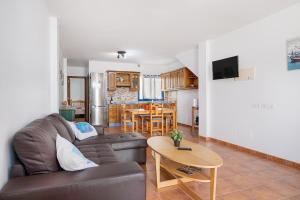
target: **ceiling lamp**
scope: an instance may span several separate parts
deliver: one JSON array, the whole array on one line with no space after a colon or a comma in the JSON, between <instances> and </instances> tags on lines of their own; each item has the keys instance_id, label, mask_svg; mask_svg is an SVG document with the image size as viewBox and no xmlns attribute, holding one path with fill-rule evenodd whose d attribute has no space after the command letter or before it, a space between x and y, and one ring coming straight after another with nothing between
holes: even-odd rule
<instances>
[{"instance_id":1,"label":"ceiling lamp","mask_svg":"<svg viewBox=\"0 0 300 200\"><path fill-rule=\"evenodd\" d=\"M118 54L117 57L119 59L125 59L125 57L126 51L118 51L117 54Z\"/></svg>"}]
</instances>

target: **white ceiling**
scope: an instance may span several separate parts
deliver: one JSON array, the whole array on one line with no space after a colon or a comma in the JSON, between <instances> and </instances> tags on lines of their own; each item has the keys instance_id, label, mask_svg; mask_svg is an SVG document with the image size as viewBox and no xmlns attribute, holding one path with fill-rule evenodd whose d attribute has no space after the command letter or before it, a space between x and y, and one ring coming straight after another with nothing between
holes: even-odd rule
<instances>
[{"instance_id":1,"label":"white ceiling","mask_svg":"<svg viewBox=\"0 0 300 200\"><path fill-rule=\"evenodd\" d=\"M66 57L81 61L86 61L92 59L98 60L117 61L115 52L119 50L126 50L128 53L127 62L134 62L144 64L159 64L171 62L178 53L192 48L196 46L198 42L213 38L252 22L267 16L300 1L298 0L49 0L50 11L53 15L58 16L61 30L61 39L63 55Z\"/></svg>"}]
</instances>

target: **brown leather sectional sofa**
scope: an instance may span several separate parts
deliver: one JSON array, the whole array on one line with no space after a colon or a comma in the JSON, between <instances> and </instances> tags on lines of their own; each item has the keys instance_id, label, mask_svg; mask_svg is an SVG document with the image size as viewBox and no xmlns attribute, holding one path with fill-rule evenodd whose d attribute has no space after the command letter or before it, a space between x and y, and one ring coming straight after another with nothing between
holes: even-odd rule
<instances>
[{"instance_id":1,"label":"brown leather sectional sofa","mask_svg":"<svg viewBox=\"0 0 300 200\"><path fill-rule=\"evenodd\" d=\"M99 135L82 141L76 140L72 131L68 124L62 117L57 114L52 114L45 118L36 120L32 122L16 134L13 141L13 145L18 159L17 163L13 165L12 169L11 178L8 182L2 189L0 193L0 200L102 200L144 200L146 197L145 180L145 176L143 171L137 163L146 163L146 138L137 133L107 135L101 134L101 129L98 129ZM56 151L55 140L58 133L79 148L82 153L89 159L100 165L100 166L75 172L68 172L61 169L56 158Z\"/></svg>"}]
</instances>

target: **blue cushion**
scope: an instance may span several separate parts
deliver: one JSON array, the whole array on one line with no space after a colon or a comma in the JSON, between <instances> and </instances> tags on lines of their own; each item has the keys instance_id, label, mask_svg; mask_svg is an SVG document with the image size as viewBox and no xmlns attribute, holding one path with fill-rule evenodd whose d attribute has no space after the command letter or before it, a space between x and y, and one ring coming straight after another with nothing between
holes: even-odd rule
<instances>
[{"instance_id":1,"label":"blue cushion","mask_svg":"<svg viewBox=\"0 0 300 200\"><path fill-rule=\"evenodd\" d=\"M75 124L77 125L76 126L79 131L80 129L80 132L85 133L93 131L93 129L89 123L85 122L79 122Z\"/></svg>"}]
</instances>

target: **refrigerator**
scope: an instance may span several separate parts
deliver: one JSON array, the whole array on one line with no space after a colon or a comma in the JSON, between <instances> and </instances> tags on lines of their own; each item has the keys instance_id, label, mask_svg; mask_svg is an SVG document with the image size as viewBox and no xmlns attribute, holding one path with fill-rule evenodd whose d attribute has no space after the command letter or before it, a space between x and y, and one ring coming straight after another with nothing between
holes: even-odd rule
<instances>
[{"instance_id":1,"label":"refrigerator","mask_svg":"<svg viewBox=\"0 0 300 200\"><path fill-rule=\"evenodd\" d=\"M106 91L106 78L104 73L91 73L90 76L90 103L89 101L90 109L90 123L95 126L98 126L107 127L108 122L107 121L107 116L108 112L107 112Z\"/></svg>"}]
</instances>

